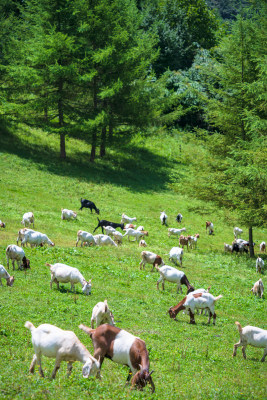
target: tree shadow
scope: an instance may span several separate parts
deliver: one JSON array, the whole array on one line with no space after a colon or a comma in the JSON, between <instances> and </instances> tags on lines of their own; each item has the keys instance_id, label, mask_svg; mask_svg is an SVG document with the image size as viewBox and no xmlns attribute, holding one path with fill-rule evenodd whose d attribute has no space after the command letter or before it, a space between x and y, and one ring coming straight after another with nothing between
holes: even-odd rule
<instances>
[{"instance_id":1,"label":"tree shadow","mask_svg":"<svg viewBox=\"0 0 267 400\"><path fill-rule=\"evenodd\" d=\"M166 189L169 182L169 176L168 169L172 168L174 162L165 157L158 155L144 148L132 145L126 148L120 147L119 151L113 155L109 154L101 159L97 157L94 163L89 162L89 154L82 150L83 142L81 140L81 151L75 153L68 157L66 161L60 160L58 151L54 150L49 145L27 142L6 129L2 130L0 126L2 131L0 135L0 151L16 155L20 158L32 161L38 165L40 169L59 176L65 176L79 178L79 181L90 182L98 184L103 184L107 183L119 186L123 186L131 190L140 192L159 191Z\"/></svg>"}]
</instances>

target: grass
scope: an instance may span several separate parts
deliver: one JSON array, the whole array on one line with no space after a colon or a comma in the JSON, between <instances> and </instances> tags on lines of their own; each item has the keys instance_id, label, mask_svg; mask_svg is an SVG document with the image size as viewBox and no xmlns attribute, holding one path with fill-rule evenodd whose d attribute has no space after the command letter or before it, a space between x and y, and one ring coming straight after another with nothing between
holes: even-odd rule
<instances>
[{"instance_id":1,"label":"grass","mask_svg":"<svg viewBox=\"0 0 267 400\"><path fill-rule=\"evenodd\" d=\"M5 249L8 244L15 243L23 212L33 211L36 219L36 229L47 234L57 245L53 248L26 248L26 255L31 261L31 270L25 272L15 270L15 283L13 287L0 287L1 298L0 309L0 399L88 399L151 399L265 399L267 393L264 383L267 362L261 364L263 349L247 347L247 360L243 360L240 347L236 358L232 358L233 345L240 339L234 321L239 321L243 327L249 324L267 329L266 314L266 299L255 298L249 291L259 276L255 270L255 260L243 256L223 254L223 242L231 243L233 239L233 228L238 222L236 215L227 210L190 198L177 189L185 180L190 183L192 147L188 138L183 136L153 137L146 140L139 136L132 140L130 152L122 147L113 148L104 160L97 159L95 165L89 164L87 143L71 138L67 143L68 161L58 161L58 138L44 132L20 126L0 136L0 219L6 223L6 229L0 231L0 263L6 266ZM148 387L142 393L125 387L128 369L105 359L102 369L103 380L82 378L81 364L75 363L71 377L67 378L66 363L63 362L55 380L49 380L55 361L43 357L44 378L40 378L37 369L32 376L28 371L33 353L30 332L23 326L27 319L36 326L46 322L74 331L92 353L93 348L89 337L77 328L81 322L89 326L93 305L106 298L113 312L117 325L144 339L150 352L150 359L156 391L152 396ZM92 232L97 224L96 215L88 210L79 211L77 221L61 221L60 216L61 207L78 211L81 196L93 200L100 209L102 218L119 222L122 213L132 216L150 232L147 241L149 250L159 253L167 261L166 253L178 242L174 237L168 238L166 228L160 225L159 214L163 209L168 214L170 227L176 227L175 217L179 211L184 215L183 224L189 233L200 233L197 250L185 251L183 269L191 283L197 288L211 286L211 294L224 296L216 305L217 319L216 326L207 326L207 317L196 315L196 326L189 325L189 315L179 314L178 321L171 320L165 312L183 298L182 294L177 295L175 286L167 281L164 292L155 290L158 273L151 273L148 265L145 271L139 271L140 249L137 245L126 240L120 248L74 248L78 229ZM70 292L70 284L60 285L60 290L49 288L50 274L44 263L61 262L78 267L87 279L93 279L92 296L84 296L78 285L76 294ZM254 231L254 240L257 245L266 238L266 229L257 227ZM205 219L213 220L216 235L205 235ZM202 157L206 150L198 146L193 157ZM262 275L263 283L267 285L266 277Z\"/></svg>"}]
</instances>

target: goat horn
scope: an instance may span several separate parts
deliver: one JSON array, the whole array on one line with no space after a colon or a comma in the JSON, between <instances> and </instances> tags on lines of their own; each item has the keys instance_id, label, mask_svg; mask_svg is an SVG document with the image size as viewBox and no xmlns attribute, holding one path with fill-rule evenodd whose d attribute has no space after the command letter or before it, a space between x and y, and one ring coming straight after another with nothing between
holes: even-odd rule
<instances>
[{"instance_id":1,"label":"goat horn","mask_svg":"<svg viewBox=\"0 0 267 400\"><path fill-rule=\"evenodd\" d=\"M139 364L140 370L141 373L143 369L143 368L141 364Z\"/></svg>"}]
</instances>

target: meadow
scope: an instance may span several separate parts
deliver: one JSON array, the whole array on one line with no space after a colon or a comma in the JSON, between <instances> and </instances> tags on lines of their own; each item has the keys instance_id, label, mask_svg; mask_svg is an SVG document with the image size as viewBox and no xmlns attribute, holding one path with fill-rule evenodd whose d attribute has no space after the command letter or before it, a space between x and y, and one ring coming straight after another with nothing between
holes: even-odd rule
<instances>
[{"instance_id":1,"label":"meadow","mask_svg":"<svg viewBox=\"0 0 267 400\"><path fill-rule=\"evenodd\" d=\"M43 232L55 243L55 247L26 248L26 256L31 260L31 270L15 272L14 287L0 286L1 299L0 306L0 399L15 399L94 399L262 399L266 398L267 361L260 363L264 349L247 348L247 360L243 359L240 347L236 357L232 358L233 344L239 341L239 334L234 322L239 321L242 326L252 325L267 329L266 310L266 295L261 299L253 296L250 290L259 276L255 269L255 260L246 255L224 254L223 244L233 242L233 226L240 226L244 231L243 239L248 239L248 228L239 225L237 215L227 209L218 209L212 202L204 203L184 192L184 183L190 183L192 157L203 157L205 150L182 132L172 136L154 134L150 139L137 135L126 149L117 143L104 159L97 159L94 165L89 163L89 146L84 141L68 138L67 143L68 160L63 162L58 159L58 138L52 134L21 125L11 130L3 129L0 139L0 219L6 223L6 228L0 230L0 264L6 266L5 251L8 244L15 244L23 213L29 211L34 212L37 230ZM93 347L89 337L77 327L81 323L89 326L93 305L106 299L114 315L116 325L145 340L150 356L150 366L156 390L152 395L148 386L141 392L124 386L129 369L105 359L102 368L102 380L82 378L82 364L74 363L72 375L68 378L66 364L63 362L55 380L50 379L55 360L43 358L44 379L40 377L37 368L33 375L28 372L33 354L30 331L23 327L27 319L37 326L43 323L49 323L74 332L93 354ZM118 222L123 212L132 217L149 232L147 250L160 254L168 265L167 254L172 247L178 245L177 237L168 237L166 227L160 224L159 213L164 210L169 217L169 227L177 227L176 216L179 211L183 216L182 226L186 227L188 234L200 233L197 250L185 250L182 269L196 289L211 286L213 296L223 295L214 308L217 314L216 326L207 325L207 316L196 315L196 325L189 325L189 315L180 313L176 321L170 319L167 310L181 300L186 292L183 286L183 294L176 294L176 285L166 282L164 291L155 289L159 274L147 265L144 272L139 269L141 250L136 243L125 240L121 247L75 247L78 229L92 232L97 224L97 215L86 209L79 211L81 197L94 201L100 210L100 218ZM45 263L61 262L79 268L87 280L92 279L92 296L84 296L78 284L76 293L70 292L70 284L60 285L60 290L49 287L50 273ZM255 254L259 253L259 243L267 238L266 228L254 228ZM78 211L77 221L61 221L61 207ZM214 235L210 236L205 232L205 220L214 222ZM266 275L262 275L263 283L267 287Z\"/></svg>"}]
</instances>

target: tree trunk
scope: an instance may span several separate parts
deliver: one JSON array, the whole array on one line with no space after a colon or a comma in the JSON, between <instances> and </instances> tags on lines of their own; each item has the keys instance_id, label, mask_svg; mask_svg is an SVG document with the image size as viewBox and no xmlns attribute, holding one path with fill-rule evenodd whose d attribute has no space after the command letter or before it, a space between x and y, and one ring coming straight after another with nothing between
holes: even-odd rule
<instances>
[{"instance_id":1,"label":"tree trunk","mask_svg":"<svg viewBox=\"0 0 267 400\"><path fill-rule=\"evenodd\" d=\"M101 135L100 152L100 157L104 157L106 153L106 126L103 126L102 129Z\"/></svg>"},{"instance_id":2,"label":"tree trunk","mask_svg":"<svg viewBox=\"0 0 267 400\"><path fill-rule=\"evenodd\" d=\"M94 128L93 134L92 137L92 143L90 158L90 162L94 162L96 153L97 135L97 128ZM94 116L96 116L97 112L97 85L96 78L94 78L93 81L93 100Z\"/></svg>"},{"instance_id":3,"label":"tree trunk","mask_svg":"<svg viewBox=\"0 0 267 400\"><path fill-rule=\"evenodd\" d=\"M113 122L112 117L110 117L109 126L109 135L108 137L109 145L112 145L113 141Z\"/></svg>"},{"instance_id":4,"label":"tree trunk","mask_svg":"<svg viewBox=\"0 0 267 400\"><path fill-rule=\"evenodd\" d=\"M250 227L249 228L249 245L250 257L252 258L254 257L254 253L253 238L253 233L252 229L254 228Z\"/></svg>"},{"instance_id":5,"label":"tree trunk","mask_svg":"<svg viewBox=\"0 0 267 400\"><path fill-rule=\"evenodd\" d=\"M95 127L92 137L92 144L90 158L90 162L94 162L96 153L96 146L97 132Z\"/></svg>"},{"instance_id":6,"label":"tree trunk","mask_svg":"<svg viewBox=\"0 0 267 400\"><path fill-rule=\"evenodd\" d=\"M64 124L63 102L62 100L63 82L62 80L61 80L59 81L58 90L59 95L58 104L58 108L59 124L60 128L63 128ZM66 159L65 137L65 135L62 131L60 134L60 158L65 159Z\"/></svg>"}]
</instances>

